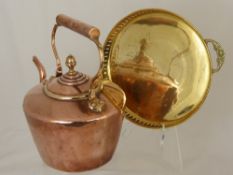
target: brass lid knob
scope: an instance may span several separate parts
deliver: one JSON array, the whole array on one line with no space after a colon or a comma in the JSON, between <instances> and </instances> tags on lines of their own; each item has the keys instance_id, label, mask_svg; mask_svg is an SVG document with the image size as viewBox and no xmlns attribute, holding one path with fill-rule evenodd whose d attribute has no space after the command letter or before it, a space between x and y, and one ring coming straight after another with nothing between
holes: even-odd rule
<instances>
[{"instance_id":1,"label":"brass lid knob","mask_svg":"<svg viewBox=\"0 0 233 175\"><path fill-rule=\"evenodd\" d=\"M77 63L75 57L72 55L68 55L70 56L67 56L65 64L66 64L66 65L69 69L69 71L65 74L63 74L63 75L59 77L58 81L62 84L67 85L71 85L71 86L75 85L79 85L87 82L89 78L88 77L88 76L82 73L75 70L75 67Z\"/></svg>"},{"instance_id":2,"label":"brass lid knob","mask_svg":"<svg viewBox=\"0 0 233 175\"><path fill-rule=\"evenodd\" d=\"M71 75L76 75L77 73L74 68L75 68L76 64L77 64L76 61L75 57L73 55L69 55L66 59L65 65L66 63L66 65L69 69L68 74Z\"/></svg>"}]
</instances>

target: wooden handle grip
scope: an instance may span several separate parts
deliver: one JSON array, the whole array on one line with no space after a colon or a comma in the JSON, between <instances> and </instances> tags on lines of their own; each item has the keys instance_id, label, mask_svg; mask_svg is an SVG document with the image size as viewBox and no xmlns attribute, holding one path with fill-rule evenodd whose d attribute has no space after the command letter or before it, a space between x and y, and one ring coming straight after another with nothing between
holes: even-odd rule
<instances>
[{"instance_id":1,"label":"wooden handle grip","mask_svg":"<svg viewBox=\"0 0 233 175\"><path fill-rule=\"evenodd\" d=\"M77 32L84 36L85 36L90 39L94 41L98 40L100 33L99 29L95 27L78 20L72 18L63 14L61 14L57 16L56 21L58 25L66 27L72 30L73 31Z\"/></svg>"}]
</instances>

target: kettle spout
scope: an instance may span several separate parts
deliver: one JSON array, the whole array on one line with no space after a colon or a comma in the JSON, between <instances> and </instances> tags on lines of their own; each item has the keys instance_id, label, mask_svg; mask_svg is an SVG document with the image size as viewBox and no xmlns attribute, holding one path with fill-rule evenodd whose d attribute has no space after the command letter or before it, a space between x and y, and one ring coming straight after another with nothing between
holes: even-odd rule
<instances>
[{"instance_id":1,"label":"kettle spout","mask_svg":"<svg viewBox=\"0 0 233 175\"><path fill-rule=\"evenodd\" d=\"M43 82L46 78L46 72L44 67L37 57L35 56L33 56L33 61L37 68L39 72L40 83L41 82Z\"/></svg>"}]
</instances>

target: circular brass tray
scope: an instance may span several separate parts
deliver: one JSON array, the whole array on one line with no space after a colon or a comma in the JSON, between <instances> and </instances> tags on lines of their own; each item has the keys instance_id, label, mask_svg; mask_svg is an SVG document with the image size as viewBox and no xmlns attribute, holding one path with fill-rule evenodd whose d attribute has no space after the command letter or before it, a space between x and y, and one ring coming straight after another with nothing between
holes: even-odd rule
<instances>
[{"instance_id":1,"label":"circular brass tray","mask_svg":"<svg viewBox=\"0 0 233 175\"><path fill-rule=\"evenodd\" d=\"M173 126L179 124L189 118L200 106L206 98L210 85L212 72L217 71L221 68L224 58L224 52L218 43L214 40L204 40L197 30L189 23L182 18L168 11L156 9L146 9L132 13L117 23L108 36L104 46L105 62L105 66L110 66L110 79L121 87L125 91L127 99L125 112L128 119L133 122L142 126L154 128ZM212 69L210 54L207 45L208 41L212 43L218 55L218 68Z\"/></svg>"}]
</instances>

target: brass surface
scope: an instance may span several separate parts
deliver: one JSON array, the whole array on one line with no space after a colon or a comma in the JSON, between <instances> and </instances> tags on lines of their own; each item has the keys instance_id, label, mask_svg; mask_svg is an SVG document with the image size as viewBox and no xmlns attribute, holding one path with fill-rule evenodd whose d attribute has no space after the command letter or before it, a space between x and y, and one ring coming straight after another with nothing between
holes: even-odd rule
<instances>
[{"instance_id":1,"label":"brass surface","mask_svg":"<svg viewBox=\"0 0 233 175\"><path fill-rule=\"evenodd\" d=\"M50 79L50 81L45 81L43 87L43 91L48 97L58 100L68 101L83 100L88 100L89 95L89 91L86 91L80 94L68 95L62 95L58 93L54 92L51 90L49 90L48 86L49 82L53 79Z\"/></svg>"},{"instance_id":2,"label":"brass surface","mask_svg":"<svg viewBox=\"0 0 233 175\"><path fill-rule=\"evenodd\" d=\"M69 55L66 60L66 63L65 63L68 68L69 68L68 75L72 75L70 76L75 75L77 74L77 70L76 72L75 67L77 63L76 64L76 59L71 55Z\"/></svg>"},{"instance_id":3,"label":"brass surface","mask_svg":"<svg viewBox=\"0 0 233 175\"><path fill-rule=\"evenodd\" d=\"M60 58L58 54L58 52L56 48L56 33L59 26L60 25L55 24L52 31L51 36L51 44L52 48L56 61L56 77L58 77L62 75L61 59Z\"/></svg>"},{"instance_id":4,"label":"brass surface","mask_svg":"<svg viewBox=\"0 0 233 175\"><path fill-rule=\"evenodd\" d=\"M103 86L102 89L103 92L110 101L119 109L123 110L125 106L126 101L126 97L124 91L116 84L109 80L103 80L102 83Z\"/></svg>"},{"instance_id":5,"label":"brass surface","mask_svg":"<svg viewBox=\"0 0 233 175\"><path fill-rule=\"evenodd\" d=\"M66 66L67 66L69 70L66 74L62 74L64 75L58 77L58 82L64 85L75 86L81 85L85 83L89 80L89 77L86 75L75 70L76 62L76 58L75 60L74 56L70 55L66 58Z\"/></svg>"},{"instance_id":6,"label":"brass surface","mask_svg":"<svg viewBox=\"0 0 233 175\"><path fill-rule=\"evenodd\" d=\"M64 15L58 15L57 18L57 23L59 24L55 24L53 30L52 29L51 42L52 48L55 56L57 69L56 70L56 77L59 77L59 81L63 84L64 84L64 80L66 75L70 76L72 80L75 75L76 77L77 73L74 69L74 64L72 70L70 66L69 71L69 72L65 75L62 75L62 70L60 58L57 51L56 46L56 33L59 26L62 26L67 27L72 30L77 32L82 35L87 37L93 41L96 45L99 51L100 57L100 66L99 70L94 78L93 77L92 83L88 92L79 93L74 95L69 96L55 93L49 90L48 85L47 87L48 80L44 85L44 91L46 95L52 98L60 100L85 100L87 96L88 97L89 105L88 105L90 109L96 112L100 112L102 111L104 106L104 102L100 100L97 96L101 89L100 89L102 77L103 57L103 49L102 45L99 41L99 36L100 32L92 32L94 31L98 31L100 30L94 27ZM67 64L70 60L70 62L74 59L73 56L68 56L66 62ZM74 85L75 81L74 82L69 85ZM78 24L76 25L73 24Z\"/></svg>"},{"instance_id":7,"label":"brass surface","mask_svg":"<svg viewBox=\"0 0 233 175\"><path fill-rule=\"evenodd\" d=\"M108 36L104 48L106 70L110 66L111 79L122 88L126 94L126 117L135 123L145 127L158 128L163 126L167 127L179 124L190 117L200 106L206 98L210 85L212 72L212 68L209 51L205 41L196 29L184 19L168 11L156 9L146 9L132 13L117 23ZM224 59L221 58L222 49L218 55L218 69L220 69ZM219 51L220 46L217 44L216 50Z\"/></svg>"}]
</instances>

